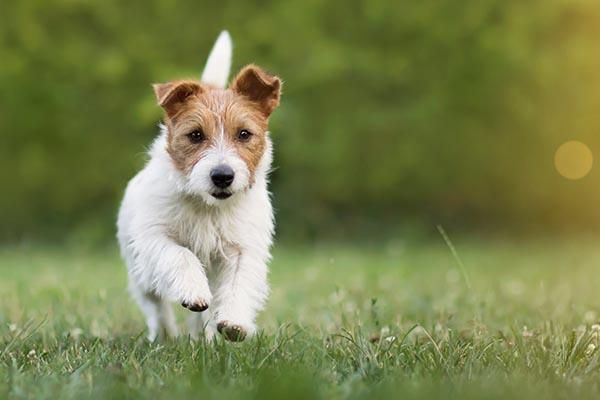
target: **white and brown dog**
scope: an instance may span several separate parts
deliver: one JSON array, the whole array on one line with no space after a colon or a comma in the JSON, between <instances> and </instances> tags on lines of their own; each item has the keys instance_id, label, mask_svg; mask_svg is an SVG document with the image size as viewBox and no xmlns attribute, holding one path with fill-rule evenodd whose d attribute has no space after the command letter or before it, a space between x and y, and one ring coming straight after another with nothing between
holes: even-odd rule
<instances>
[{"instance_id":1,"label":"white and brown dog","mask_svg":"<svg viewBox=\"0 0 600 400\"><path fill-rule=\"evenodd\" d=\"M201 80L182 80L153 85L157 100L164 111L164 124L149 153L150 158L146 165L128 184L118 217L118 239L128 270L130 291L146 316L150 341L164 335L177 336L177 328L170 302L177 302L193 312L190 318L190 334L195 337L202 333L210 341L218 331L228 340L239 341L255 332L255 317L262 308L268 295L267 270L273 231L273 216L267 184L272 156L272 147L268 129L269 116L279 104L281 81L254 65L245 66L226 89L231 60L231 41L227 32L222 32L209 57Z\"/></svg>"}]
</instances>

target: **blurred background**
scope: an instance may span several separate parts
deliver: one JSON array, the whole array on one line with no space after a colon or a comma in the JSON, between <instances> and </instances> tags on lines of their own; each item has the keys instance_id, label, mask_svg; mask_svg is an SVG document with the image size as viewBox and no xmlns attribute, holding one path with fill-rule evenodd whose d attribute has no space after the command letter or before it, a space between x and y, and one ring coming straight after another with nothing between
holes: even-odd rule
<instances>
[{"instance_id":1,"label":"blurred background","mask_svg":"<svg viewBox=\"0 0 600 400\"><path fill-rule=\"evenodd\" d=\"M598 168L590 168L590 155L600 157L600 3L596 0L522 0L350 1L231 1L209 2L162 0L17 0L0 4L0 236L3 243L40 240L112 243L115 217L126 183L145 163L145 150L155 136L161 115L149 84L181 77L198 77L213 42L222 29L229 29L234 41L234 70L252 61L281 76L285 83L282 105L272 118L272 135L276 148L273 188L280 240L358 239L366 241L407 231L429 231L439 223L454 231L522 233L594 232L600 227ZM562 157L568 168L584 168L575 180L559 174L557 148L572 139L584 143L583 149Z\"/></svg>"}]
</instances>

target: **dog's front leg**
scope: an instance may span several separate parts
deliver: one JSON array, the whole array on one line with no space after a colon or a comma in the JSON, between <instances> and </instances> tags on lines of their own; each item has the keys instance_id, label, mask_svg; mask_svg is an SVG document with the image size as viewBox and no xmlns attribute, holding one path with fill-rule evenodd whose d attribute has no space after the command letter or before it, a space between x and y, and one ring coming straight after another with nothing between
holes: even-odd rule
<instances>
[{"instance_id":1,"label":"dog's front leg","mask_svg":"<svg viewBox=\"0 0 600 400\"><path fill-rule=\"evenodd\" d=\"M215 320L217 324L217 329L227 340L240 341L246 337L254 334L256 329L255 322L256 313L262 309L268 294L267 269L265 259L248 251L240 251L233 256L228 256L218 274L214 295L215 313Z\"/></svg>"},{"instance_id":2,"label":"dog's front leg","mask_svg":"<svg viewBox=\"0 0 600 400\"><path fill-rule=\"evenodd\" d=\"M135 280L160 297L166 299L178 302L192 311L203 311L207 309L211 301L212 297L205 271L197 257L188 249L178 244L166 235L159 232L150 233L146 232L143 238L133 241L134 253L136 257L135 266L131 272Z\"/></svg>"}]
</instances>

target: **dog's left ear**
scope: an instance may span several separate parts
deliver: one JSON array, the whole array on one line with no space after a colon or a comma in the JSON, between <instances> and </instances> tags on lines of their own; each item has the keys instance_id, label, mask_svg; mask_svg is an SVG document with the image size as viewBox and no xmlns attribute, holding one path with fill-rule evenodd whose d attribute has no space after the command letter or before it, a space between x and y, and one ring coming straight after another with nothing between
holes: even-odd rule
<instances>
[{"instance_id":1,"label":"dog's left ear","mask_svg":"<svg viewBox=\"0 0 600 400\"><path fill-rule=\"evenodd\" d=\"M267 73L259 67L254 65L248 65L242 69L232 83L230 87L233 91L246 97L258 105L261 112L267 117L270 115L279 104L281 89L281 80L277 77Z\"/></svg>"}]
</instances>

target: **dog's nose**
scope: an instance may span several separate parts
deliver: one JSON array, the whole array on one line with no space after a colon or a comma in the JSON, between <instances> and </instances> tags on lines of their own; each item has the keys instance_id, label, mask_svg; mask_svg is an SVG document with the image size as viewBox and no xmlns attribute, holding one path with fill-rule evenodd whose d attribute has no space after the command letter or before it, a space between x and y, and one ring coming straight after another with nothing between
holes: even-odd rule
<instances>
[{"instance_id":1,"label":"dog's nose","mask_svg":"<svg viewBox=\"0 0 600 400\"><path fill-rule=\"evenodd\" d=\"M210 177L214 185L222 189L226 188L230 186L234 179L234 172L230 166L226 165L219 165L211 170Z\"/></svg>"}]
</instances>

